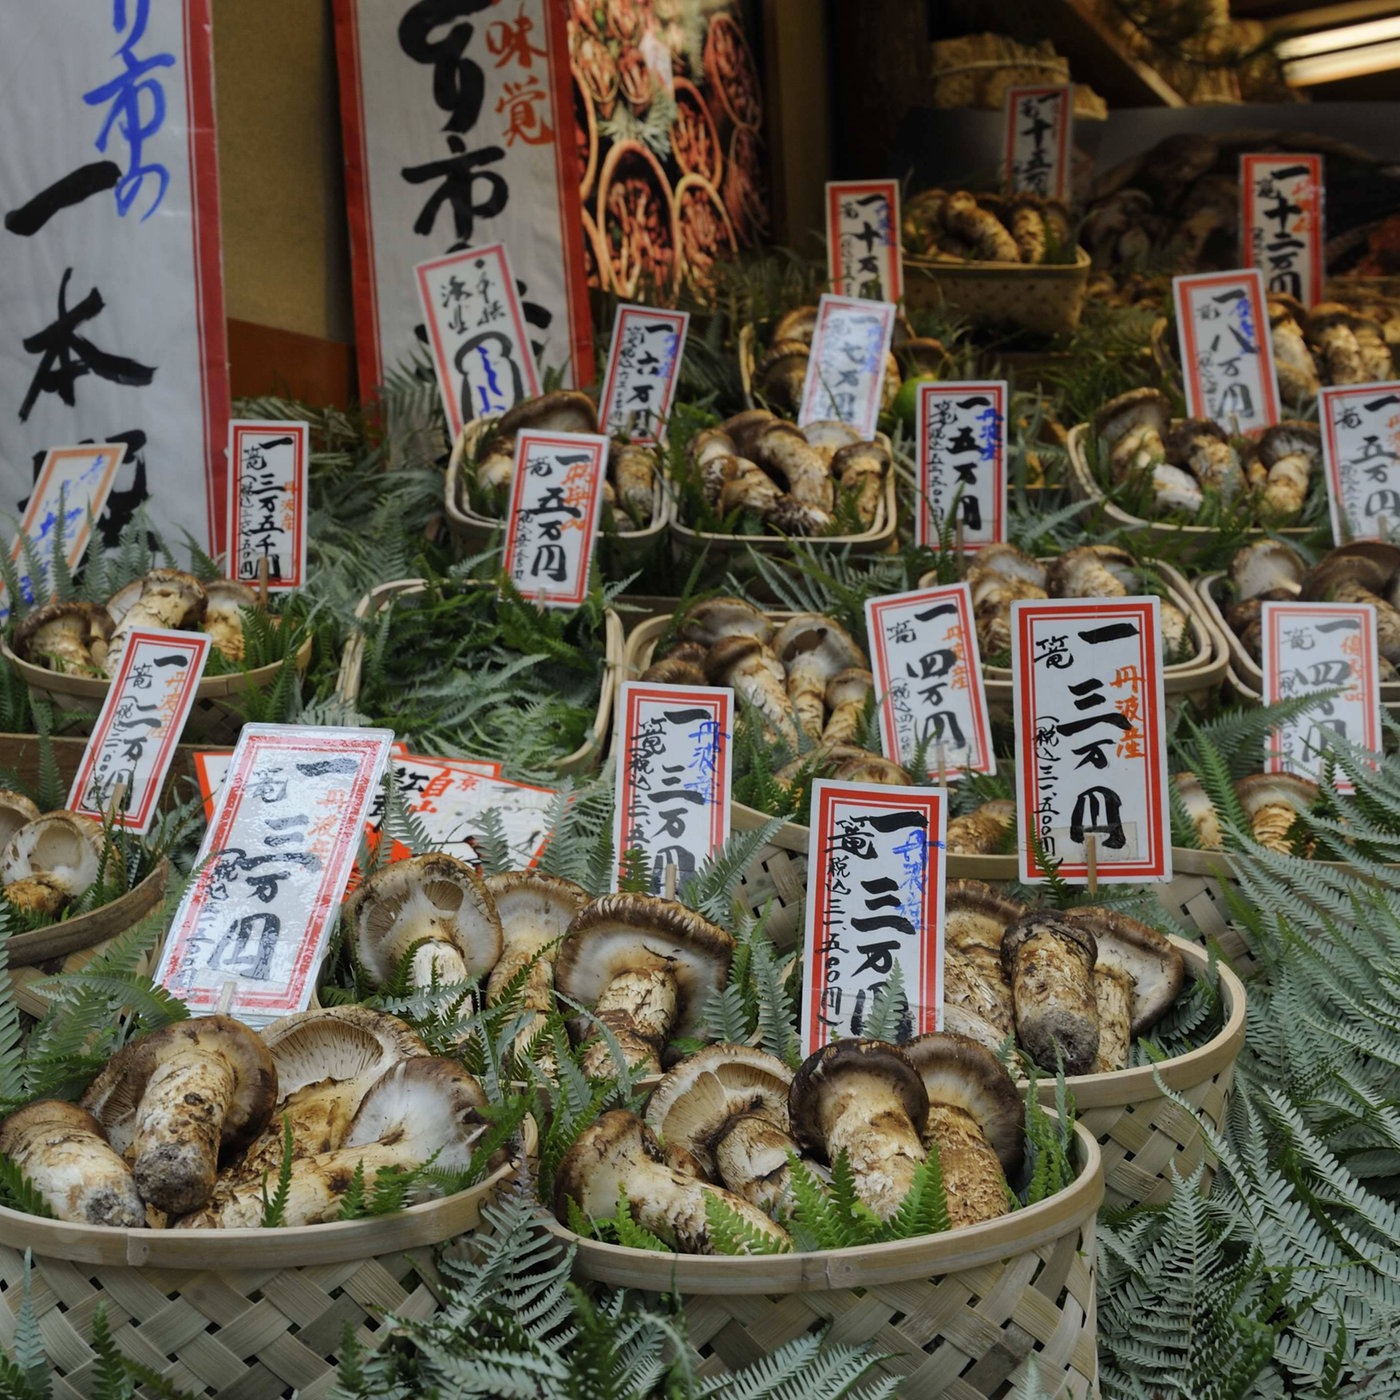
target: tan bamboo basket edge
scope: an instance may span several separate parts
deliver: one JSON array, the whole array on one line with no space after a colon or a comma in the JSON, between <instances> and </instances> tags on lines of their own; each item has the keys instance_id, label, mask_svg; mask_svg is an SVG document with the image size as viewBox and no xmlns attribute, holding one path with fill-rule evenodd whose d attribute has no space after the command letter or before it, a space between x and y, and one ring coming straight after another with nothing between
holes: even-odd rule
<instances>
[{"instance_id":1,"label":"tan bamboo basket edge","mask_svg":"<svg viewBox=\"0 0 1400 1400\"><path fill-rule=\"evenodd\" d=\"M1070 334L1078 327L1086 297L1091 260L1084 248L1077 248L1074 263L1034 265L996 261L966 262L943 261L905 254L905 303L910 309L931 310L944 306L954 314L977 323L1014 324L1029 332L1050 336Z\"/></svg>"},{"instance_id":2,"label":"tan bamboo basket edge","mask_svg":"<svg viewBox=\"0 0 1400 1400\"><path fill-rule=\"evenodd\" d=\"M135 886L114 900L90 912L39 929L13 934L8 942L8 955L11 966L31 965L63 957L107 940L133 926L159 905L165 893L170 873L169 863L163 856L151 871Z\"/></svg>"}]
</instances>

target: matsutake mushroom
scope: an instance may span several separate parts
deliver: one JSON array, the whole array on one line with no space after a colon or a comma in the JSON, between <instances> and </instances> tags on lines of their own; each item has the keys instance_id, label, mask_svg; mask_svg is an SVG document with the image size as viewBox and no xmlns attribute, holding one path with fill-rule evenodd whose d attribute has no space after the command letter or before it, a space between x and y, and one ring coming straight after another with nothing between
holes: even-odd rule
<instances>
[{"instance_id":1,"label":"matsutake mushroom","mask_svg":"<svg viewBox=\"0 0 1400 1400\"><path fill-rule=\"evenodd\" d=\"M210 638L213 646L230 661L237 663L243 661L245 650L243 627L243 612L258 607L258 597L255 591L247 585L233 580L215 580L205 584L207 606L202 629Z\"/></svg>"},{"instance_id":2,"label":"matsutake mushroom","mask_svg":"<svg viewBox=\"0 0 1400 1400\"><path fill-rule=\"evenodd\" d=\"M1116 483L1132 479L1164 460L1166 455L1164 442L1171 420L1171 402L1158 389L1140 388L1117 396L1099 409L1093 420L1094 435L1108 449L1109 478Z\"/></svg>"},{"instance_id":3,"label":"matsutake mushroom","mask_svg":"<svg viewBox=\"0 0 1400 1400\"><path fill-rule=\"evenodd\" d=\"M1243 601L1282 589L1290 596L1297 596L1308 568L1300 555L1290 546L1281 541L1265 538L1244 546L1231 557L1229 576L1238 598Z\"/></svg>"},{"instance_id":4,"label":"matsutake mushroom","mask_svg":"<svg viewBox=\"0 0 1400 1400\"><path fill-rule=\"evenodd\" d=\"M1299 814L1308 810L1317 802L1319 790L1315 782L1291 773L1253 773L1238 779L1234 785L1235 793L1251 825L1251 834L1256 842L1267 849L1284 854L1293 853L1292 830Z\"/></svg>"},{"instance_id":5,"label":"matsutake mushroom","mask_svg":"<svg viewBox=\"0 0 1400 1400\"><path fill-rule=\"evenodd\" d=\"M1062 1057L1066 1075L1089 1073L1099 1050L1099 1030L1093 972L1097 951L1092 932L1057 915L1041 911L1027 912L1007 929L1001 943L1001 965L1012 989L1017 1040L1037 1065L1053 1073Z\"/></svg>"},{"instance_id":6,"label":"matsutake mushroom","mask_svg":"<svg viewBox=\"0 0 1400 1400\"><path fill-rule=\"evenodd\" d=\"M83 815L65 810L39 815L16 830L0 854L0 877L8 900L16 906L36 913L54 915L96 883L102 869L102 825Z\"/></svg>"},{"instance_id":7,"label":"matsutake mushroom","mask_svg":"<svg viewBox=\"0 0 1400 1400\"><path fill-rule=\"evenodd\" d=\"M1259 462L1268 471L1263 483L1260 506L1266 520L1273 524L1284 524L1295 520L1303 509L1310 479L1320 471L1322 462L1321 435L1316 423L1282 422L1265 430L1258 444Z\"/></svg>"},{"instance_id":8,"label":"matsutake mushroom","mask_svg":"<svg viewBox=\"0 0 1400 1400\"><path fill-rule=\"evenodd\" d=\"M801 612L781 625L770 643L786 672L786 691L801 728L813 738L822 738L825 718L825 697L828 686L838 673L850 669L868 670L868 658L849 633L829 616Z\"/></svg>"},{"instance_id":9,"label":"matsutake mushroom","mask_svg":"<svg viewBox=\"0 0 1400 1400\"><path fill-rule=\"evenodd\" d=\"M1223 848L1223 839L1215 807L1194 773L1189 771L1183 771L1172 774L1173 787L1182 804L1194 830L1198 847L1203 850L1218 850Z\"/></svg>"},{"instance_id":10,"label":"matsutake mushroom","mask_svg":"<svg viewBox=\"0 0 1400 1400\"><path fill-rule=\"evenodd\" d=\"M821 742L829 744L849 744L855 742L863 729L867 704L874 691L874 676L869 670L858 667L849 667L834 673L827 685L824 696L825 705L829 713L821 733Z\"/></svg>"},{"instance_id":11,"label":"matsutake mushroom","mask_svg":"<svg viewBox=\"0 0 1400 1400\"><path fill-rule=\"evenodd\" d=\"M960 1006L990 1026L992 1040L999 1045L1014 1033L1014 1007L1011 988L1002 960L1002 946L1006 931L1027 911L1023 905L1003 895L979 880L948 880L945 897L945 972L944 1004Z\"/></svg>"},{"instance_id":12,"label":"matsutake mushroom","mask_svg":"<svg viewBox=\"0 0 1400 1400\"><path fill-rule=\"evenodd\" d=\"M107 674L106 659L112 631L112 620L106 609L92 603L71 601L50 603L31 612L16 625L12 649L22 660L63 673L92 676Z\"/></svg>"},{"instance_id":13,"label":"matsutake mushroom","mask_svg":"<svg viewBox=\"0 0 1400 1400\"><path fill-rule=\"evenodd\" d=\"M1187 468L1199 483L1203 491L1215 493L1226 503L1232 502L1244 493L1247 485L1245 473L1238 454L1224 429L1211 420L1190 417L1175 424L1166 437L1167 453L1173 464Z\"/></svg>"},{"instance_id":14,"label":"matsutake mushroom","mask_svg":"<svg viewBox=\"0 0 1400 1400\"><path fill-rule=\"evenodd\" d=\"M945 849L948 855L984 855L998 853L1015 824L1015 804L1007 799L991 799L972 810L948 821L945 839Z\"/></svg>"},{"instance_id":15,"label":"matsutake mushroom","mask_svg":"<svg viewBox=\"0 0 1400 1400\"><path fill-rule=\"evenodd\" d=\"M780 659L769 644L754 636L733 635L723 638L710 646L705 663L706 680L712 685L729 686L740 699L748 701L761 714L765 727L795 750L798 746L798 730L788 698L787 674Z\"/></svg>"},{"instance_id":16,"label":"matsutake mushroom","mask_svg":"<svg viewBox=\"0 0 1400 1400\"><path fill-rule=\"evenodd\" d=\"M1285 402L1295 407L1315 399L1320 387L1316 364L1307 343L1297 315L1304 314L1299 303L1272 296L1268 302L1271 341L1280 395Z\"/></svg>"},{"instance_id":17,"label":"matsutake mushroom","mask_svg":"<svg viewBox=\"0 0 1400 1400\"><path fill-rule=\"evenodd\" d=\"M103 665L108 676L116 676L127 637L136 629L200 630L206 614L209 597L203 585L193 574L173 568L158 568L119 590L108 599L106 606L114 624Z\"/></svg>"},{"instance_id":18,"label":"matsutake mushroom","mask_svg":"<svg viewBox=\"0 0 1400 1400\"><path fill-rule=\"evenodd\" d=\"M774 625L764 613L743 599L727 596L708 598L693 606L683 617L678 627L678 636L684 642L692 642L708 648L720 640L734 636L753 637L766 643L775 631Z\"/></svg>"},{"instance_id":19,"label":"matsutake mushroom","mask_svg":"<svg viewBox=\"0 0 1400 1400\"><path fill-rule=\"evenodd\" d=\"M24 794L11 790L0 790L0 852L8 845L10 840L20 828L40 816L40 812L36 804Z\"/></svg>"}]
</instances>

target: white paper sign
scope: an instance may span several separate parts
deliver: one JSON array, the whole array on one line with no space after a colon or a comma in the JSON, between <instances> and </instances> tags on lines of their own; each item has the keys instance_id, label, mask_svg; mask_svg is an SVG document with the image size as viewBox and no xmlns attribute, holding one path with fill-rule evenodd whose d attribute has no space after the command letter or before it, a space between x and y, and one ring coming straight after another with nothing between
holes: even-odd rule
<instances>
[{"instance_id":1,"label":"white paper sign","mask_svg":"<svg viewBox=\"0 0 1400 1400\"><path fill-rule=\"evenodd\" d=\"M1400 382L1322 387L1317 398L1333 536L1338 546L1353 540L1393 538L1400 525Z\"/></svg>"},{"instance_id":2,"label":"white paper sign","mask_svg":"<svg viewBox=\"0 0 1400 1400\"><path fill-rule=\"evenodd\" d=\"M1324 269L1323 162L1319 154L1241 154L1240 169L1242 262L1263 271L1268 292L1290 295L1309 308L1323 300Z\"/></svg>"},{"instance_id":3,"label":"white paper sign","mask_svg":"<svg viewBox=\"0 0 1400 1400\"><path fill-rule=\"evenodd\" d=\"M829 277L835 294L853 297L869 296L874 300L898 302L903 294L902 252L898 182L891 180L826 183L826 231Z\"/></svg>"},{"instance_id":4,"label":"white paper sign","mask_svg":"<svg viewBox=\"0 0 1400 1400\"><path fill-rule=\"evenodd\" d=\"M236 420L230 424L230 479L229 504L230 576L253 586L259 585L265 560L269 590L294 590L305 586L308 472L310 427L306 422Z\"/></svg>"},{"instance_id":5,"label":"white paper sign","mask_svg":"<svg viewBox=\"0 0 1400 1400\"><path fill-rule=\"evenodd\" d=\"M802 1052L805 1057L837 1037L860 1036L874 998L897 964L902 973L908 1014L900 1039L940 1029L942 1014L942 984L946 795L941 789L857 784L818 779L813 785L804 953Z\"/></svg>"},{"instance_id":6,"label":"white paper sign","mask_svg":"<svg viewBox=\"0 0 1400 1400\"><path fill-rule=\"evenodd\" d=\"M1094 599L1012 603L1012 653L1017 762L1018 850L1021 880L1030 884L1046 878L1037 861L1032 835L1066 882L1086 883L1089 877L1087 840L1094 838L1096 878L1101 883L1171 879L1171 861L1159 599L1152 597Z\"/></svg>"},{"instance_id":7,"label":"white paper sign","mask_svg":"<svg viewBox=\"0 0 1400 1400\"><path fill-rule=\"evenodd\" d=\"M1341 695L1322 702L1276 731L1264 766L1267 772L1290 772L1315 780L1321 779L1328 742L1337 738L1380 752L1380 706L1377 662L1376 609L1372 604L1265 602L1261 609L1264 698L1266 704L1345 687ZM1355 786L1339 773L1334 784L1339 792L1352 792Z\"/></svg>"},{"instance_id":8,"label":"white paper sign","mask_svg":"<svg viewBox=\"0 0 1400 1400\"><path fill-rule=\"evenodd\" d=\"M1073 88L1067 85L1012 88L1005 93L1003 108L1005 135L1004 159L1005 187L1009 193L1027 193L1064 200L1068 197L1070 153L1072 148Z\"/></svg>"},{"instance_id":9,"label":"white paper sign","mask_svg":"<svg viewBox=\"0 0 1400 1400\"><path fill-rule=\"evenodd\" d=\"M614 822L614 850L618 856L612 887L617 890L626 852L641 850L648 860L650 894L661 894L667 889L667 867L675 868L676 889L681 891L700 865L722 846L729 835L730 747L733 692L726 688L672 686L628 681L620 689L616 748L618 765Z\"/></svg>"},{"instance_id":10,"label":"white paper sign","mask_svg":"<svg viewBox=\"0 0 1400 1400\"><path fill-rule=\"evenodd\" d=\"M926 774L953 779L967 772L994 774L995 764L969 586L961 583L866 600L865 611L875 676L884 755L911 771L922 744Z\"/></svg>"},{"instance_id":11,"label":"white paper sign","mask_svg":"<svg viewBox=\"0 0 1400 1400\"><path fill-rule=\"evenodd\" d=\"M688 312L653 310L642 306L619 305L615 316L607 374L600 402L599 421L604 435L610 438L624 437L633 443L657 443L665 433L683 355L689 320Z\"/></svg>"},{"instance_id":12,"label":"white paper sign","mask_svg":"<svg viewBox=\"0 0 1400 1400\"><path fill-rule=\"evenodd\" d=\"M868 440L876 429L887 360L897 307L892 303L824 295L820 298L817 322L809 356L798 420L799 427L816 421L839 420L847 423Z\"/></svg>"},{"instance_id":13,"label":"white paper sign","mask_svg":"<svg viewBox=\"0 0 1400 1400\"><path fill-rule=\"evenodd\" d=\"M215 812L197 855L195 869L165 943L154 979L199 1015L219 1009L231 982L228 1013L256 1028L308 1006L333 921L338 913L370 808L394 739L390 730L249 724L242 729Z\"/></svg>"},{"instance_id":14,"label":"white paper sign","mask_svg":"<svg viewBox=\"0 0 1400 1400\"><path fill-rule=\"evenodd\" d=\"M950 516L956 516L955 537L966 551L1005 541L1007 500L1006 443L1006 381L969 381L919 385L916 421L916 456L922 500L915 516L916 542L934 550L941 549L941 534Z\"/></svg>"},{"instance_id":15,"label":"white paper sign","mask_svg":"<svg viewBox=\"0 0 1400 1400\"><path fill-rule=\"evenodd\" d=\"M1279 419L1277 388L1262 274L1256 268L1228 272L1174 277L1173 286L1183 376L1189 416L1210 419L1230 431L1247 433L1269 427Z\"/></svg>"},{"instance_id":16,"label":"white paper sign","mask_svg":"<svg viewBox=\"0 0 1400 1400\"><path fill-rule=\"evenodd\" d=\"M2 6L0 46L0 316L6 338L0 358L0 512L14 513L30 492L42 453L53 443L122 443L126 456L101 527L108 544L143 502L154 525L174 539L182 529L215 552L222 547L225 431L228 397L214 128L209 0L156 4L141 0L46 0Z\"/></svg>"},{"instance_id":17,"label":"white paper sign","mask_svg":"<svg viewBox=\"0 0 1400 1400\"><path fill-rule=\"evenodd\" d=\"M368 402L389 372L421 353L419 305L414 296L413 268L427 259L469 248L502 243L510 249L535 361L542 369L563 369L565 385L587 385L594 376L565 7L547 0L476 0L446 5L430 0L334 0L361 397Z\"/></svg>"}]
</instances>

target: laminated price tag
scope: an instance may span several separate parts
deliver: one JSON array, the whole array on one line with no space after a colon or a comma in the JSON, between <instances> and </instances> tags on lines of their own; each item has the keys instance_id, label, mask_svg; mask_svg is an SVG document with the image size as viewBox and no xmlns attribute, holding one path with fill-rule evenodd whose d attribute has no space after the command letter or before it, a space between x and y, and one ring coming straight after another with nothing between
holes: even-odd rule
<instances>
[{"instance_id":1,"label":"laminated price tag","mask_svg":"<svg viewBox=\"0 0 1400 1400\"><path fill-rule=\"evenodd\" d=\"M915 519L916 543L935 550L941 549L943 531L949 527L963 549L974 550L1005 541L1007 504L1006 429L1007 386L1005 381L965 381L919 385L917 402L916 446L921 504Z\"/></svg>"},{"instance_id":2,"label":"laminated price tag","mask_svg":"<svg viewBox=\"0 0 1400 1400\"><path fill-rule=\"evenodd\" d=\"M826 230L829 278L835 294L897 303L903 295L899 186L896 180L852 181L826 183Z\"/></svg>"},{"instance_id":3,"label":"laminated price tag","mask_svg":"<svg viewBox=\"0 0 1400 1400\"><path fill-rule=\"evenodd\" d=\"M543 606L579 607L586 596L589 567L602 499L602 487L609 442L601 435L528 431L517 433L506 537L503 549L504 570L520 593L538 600Z\"/></svg>"},{"instance_id":4,"label":"laminated price tag","mask_svg":"<svg viewBox=\"0 0 1400 1400\"><path fill-rule=\"evenodd\" d=\"M1004 98L1004 159L1005 187L1008 193L1027 193L1064 200L1068 198L1073 116L1073 87L1069 84L1008 89Z\"/></svg>"},{"instance_id":5,"label":"laminated price tag","mask_svg":"<svg viewBox=\"0 0 1400 1400\"><path fill-rule=\"evenodd\" d=\"M240 420L230 422L228 524L230 575L238 580L257 587L266 573L268 589L285 591L304 587L306 580L307 488L310 426L304 422L261 422Z\"/></svg>"},{"instance_id":6,"label":"laminated price tag","mask_svg":"<svg viewBox=\"0 0 1400 1400\"><path fill-rule=\"evenodd\" d=\"M617 734L618 769L614 823L614 850L619 855L612 888L618 888L628 852L641 851L647 860L648 892L659 895L667 891L672 869L677 891L728 839L733 691L726 688L693 687L627 682L621 687Z\"/></svg>"},{"instance_id":7,"label":"laminated price tag","mask_svg":"<svg viewBox=\"0 0 1400 1400\"><path fill-rule=\"evenodd\" d=\"M1256 268L1228 272L1174 277L1173 289L1180 353L1189 416L1212 420L1231 432L1248 433L1269 427L1279 419L1277 387L1262 273Z\"/></svg>"},{"instance_id":8,"label":"laminated price tag","mask_svg":"<svg viewBox=\"0 0 1400 1400\"><path fill-rule=\"evenodd\" d=\"M860 1036L875 996L898 965L902 976L906 1002L900 1040L941 1028L946 795L941 789L857 784L818 779L813 786L804 954L802 1050L805 1057L838 1037Z\"/></svg>"},{"instance_id":9,"label":"laminated price tag","mask_svg":"<svg viewBox=\"0 0 1400 1400\"><path fill-rule=\"evenodd\" d=\"M1240 156L1241 234L1243 264L1262 270L1267 291L1292 296L1308 308L1323 300L1324 266L1323 183L1322 156L1315 154L1258 153Z\"/></svg>"},{"instance_id":10,"label":"laminated price tag","mask_svg":"<svg viewBox=\"0 0 1400 1400\"><path fill-rule=\"evenodd\" d=\"M894 303L824 295L820 298L816 327L810 351L798 419L799 426L826 420L840 420L850 425L866 440L875 432L896 311Z\"/></svg>"},{"instance_id":11,"label":"laminated price tag","mask_svg":"<svg viewBox=\"0 0 1400 1400\"><path fill-rule=\"evenodd\" d=\"M1323 387L1317 395L1333 537L1338 546L1356 540L1392 538L1400 524L1400 381L1388 383Z\"/></svg>"},{"instance_id":12,"label":"laminated price tag","mask_svg":"<svg viewBox=\"0 0 1400 1400\"><path fill-rule=\"evenodd\" d=\"M113 823L143 834L149 829L167 772L194 701L211 646L211 639L202 633L156 630L135 630L129 635L119 666L89 740L68 797L67 808L100 819L110 814Z\"/></svg>"},{"instance_id":13,"label":"laminated price tag","mask_svg":"<svg viewBox=\"0 0 1400 1400\"><path fill-rule=\"evenodd\" d=\"M673 400L687 334L689 313L619 304L614 321L609 359L598 419L606 438L623 437L634 443L651 444L662 439Z\"/></svg>"},{"instance_id":14,"label":"laminated price tag","mask_svg":"<svg viewBox=\"0 0 1400 1400\"><path fill-rule=\"evenodd\" d=\"M190 880L164 945L154 979L200 1015L222 1010L256 1028L308 1006L333 922L337 916L394 735L390 730L249 724L243 727Z\"/></svg>"},{"instance_id":15,"label":"laminated price tag","mask_svg":"<svg viewBox=\"0 0 1400 1400\"><path fill-rule=\"evenodd\" d=\"M414 267L420 302L428 330L435 369L452 439L473 419L500 414L525 399L539 396L540 387L534 355L509 259L504 246L498 243L425 261Z\"/></svg>"},{"instance_id":16,"label":"laminated price tag","mask_svg":"<svg viewBox=\"0 0 1400 1400\"><path fill-rule=\"evenodd\" d=\"M1287 772L1320 781L1329 743L1338 738L1380 753L1380 708L1375 605L1371 604L1265 602L1261 609L1264 700L1267 704L1306 695L1343 690L1275 730L1265 765L1266 772ZM1352 792L1355 786L1339 772L1334 783L1339 792Z\"/></svg>"},{"instance_id":17,"label":"laminated price tag","mask_svg":"<svg viewBox=\"0 0 1400 1400\"><path fill-rule=\"evenodd\" d=\"M882 743L886 757L912 771L921 753L923 769L930 777L952 779L967 773L995 773L995 767L969 585L961 583L866 600L865 610L875 674Z\"/></svg>"},{"instance_id":18,"label":"laminated price tag","mask_svg":"<svg viewBox=\"0 0 1400 1400\"><path fill-rule=\"evenodd\" d=\"M1012 658L1017 765L1018 850L1021 880L1030 883L1046 879L1036 857L1036 843L1064 881L1089 883L1091 840L1096 877L1100 883L1171 879L1171 860L1159 598L1115 598L1012 603Z\"/></svg>"}]
</instances>

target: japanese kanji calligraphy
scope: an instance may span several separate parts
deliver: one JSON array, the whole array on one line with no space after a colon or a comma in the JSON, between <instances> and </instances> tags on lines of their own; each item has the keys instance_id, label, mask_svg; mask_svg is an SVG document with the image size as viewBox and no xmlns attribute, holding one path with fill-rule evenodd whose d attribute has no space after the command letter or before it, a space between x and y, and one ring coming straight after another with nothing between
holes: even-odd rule
<instances>
[{"instance_id":1,"label":"japanese kanji calligraphy","mask_svg":"<svg viewBox=\"0 0 1400 1400\"><path fill-rule=\"evenodd\" d=\"M1391 383L1321 387L1317 398L1334 543L1341 545L1353 540L1393 538L1400 521L1400 380Z\"/></svg>"},{"instance_id":2,"label":"japanese kanji calligraphy","mask_svg":"<svg viewBox=\"0 0 1400 1400\"><path fill-rule=\"evenodd\" d=\"M1261 269L1268 293L1289 295L1308 308L1323 300L1324 246L1322 157L1314 154L1267 154L1244 154L1240 156L1241 250L1243 264Z\"/></svg>"},{"instance_id":3,"label":"japanese kanji calligraphy","mask_svg":"<svg viewBox=\"0 0 1400 1400\"><path fill-rule=\"evenodd\" d=\"M1073 88L1068 85L1008 89L1003 102L1005 130L1004 159L1005 187L1008 193L1027 193L1064 200L1068 197L1070 157L1072 148Z\"/></svg>"},{"instance_id":4,"label":"japanese kanji calligraphy","mask_svg":"<svg viewBox=\"0 0 1400 1400\"><path fill-rule=\"evenodd\" d=\"M230 423L230 475L229 508L230 576L256 586L265 573L269 590L293 590L306 585L307 477L309 453L309 425L304 422L257 422L241 420Z\"/></svg>"},{"instance_id":5,"label":"japanese kanji calligraphy","mask_svg":"<svg viewBox=\"0 0 1400 1400\"><path fill-rule=\"evenodd\" d=\"M875 432L896 308L892 303L824 295L820 299L816 326L811 345L797 421L800 427L821 420L838 420L849 424L867 439Z\"/></svg>"},{"instance_id":6,"label":"japanese kanji calligraphy","mask_svg":"<svg viewBox=\"0 0 1400 1400\"><path fill-rule=\"evenodd\" d=\"M607 438L623 437L634 443L654 444L663 436L682 361L690 313L658 310L637 306L619 304L613 324L609 362L600 402L599 422Z\"/></svg>"},{"instance_id":7,"label":"japanese kanji calligraphy","mask_svg":"<svg viewBox=\"0 0 1400 1400\"><path fill-rule=\"evenodd\" d=\"M1279 421L1278 396L1262 272L1255 268L1222 273L1173 277L1173 294L1189 416L1211 419L1230 431L1248 433Z\"/></svg>"},{"instance_id":8,"label":"japanese kanji calligraphy","mask_svg":"<svg viewBox=\"0 0 1400 1400\"><path fill-rule=\"evenodd\" d=\"M826 232L829 276L833 291L839 295L898 303L903 294L902 245L900 233L899 182L892 180L854 182L827 182L826 187Z\"/></svg>"},{"instance_id":9,"label":"japanese kanji calligraphy","mask_svg":"<svg viewBox=\"0 0 1400 1400\"><path fill-rule=\"evenodd\" d=\"M970 551L1005 540L1007 487L1006 456L1006 418L1007 386L1005 381L969 381L920 384L916 407L916 455L921 499L915 517L916 543L939 551L946 535L951 543Z\"/></svg>"}]
</instances>

